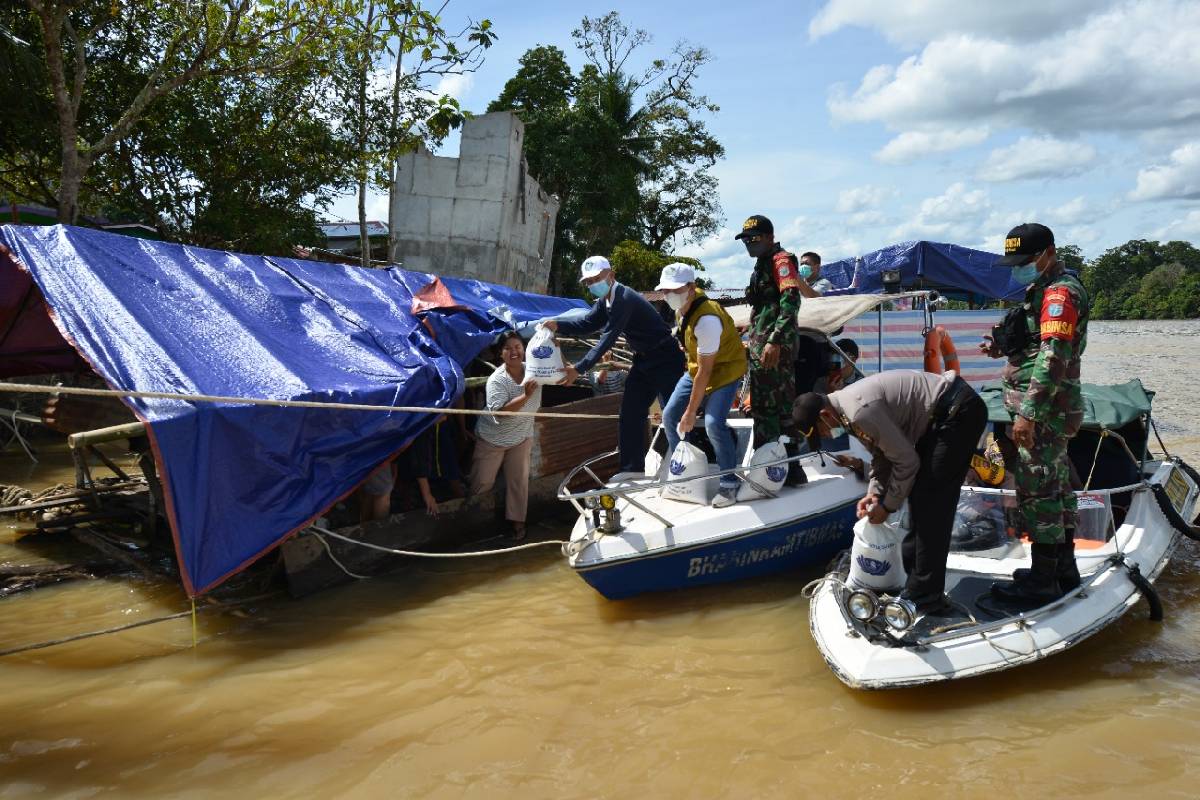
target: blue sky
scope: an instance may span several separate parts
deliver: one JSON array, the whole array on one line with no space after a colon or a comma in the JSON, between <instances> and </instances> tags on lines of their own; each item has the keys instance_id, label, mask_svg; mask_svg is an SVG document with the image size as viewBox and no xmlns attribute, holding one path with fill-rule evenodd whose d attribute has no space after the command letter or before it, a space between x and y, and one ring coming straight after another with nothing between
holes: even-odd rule
<instances>
[{"instance_id":1,"label":"blue sky","mask_svg":"<svg viewBox=\"0 0 1200 800\"><path fill-rule=\"evenodd\" d=\"M618 10L625 21L654 35L642 58L665 55L679 39L708 48L714 59L700 74L698 89L722 108L706 121L728 153L716 169L726 221L721 234L703 242L677 241L676 252L700 257L720 284L743 284L748 260L731 237L748 214L765 213L774 221L780 242L793 251L818 250L828 261L909 239L932 239L999 251L1005 231L1019 222L1036 220L1052 226L1059 244L1077 243L1089 257L1132 238L1200 240L1200 1L1016 0L973 2L958 0L834 0L743 5L711 2L602 3L496 2L451 1L445 13L448 28L467 18L491 18L499 38L480 71L445 83L467 108L481 113L515 71L522 52L541 43L560 46L576 69L584 62L569 35L581 18ZM332 215L354 216L354 200L346 197L332 208ZM371 216L386 220L386 202L379 196L370 204ZM458 142L450 139L440 152L454 156Z\"/></svg>"}]
</instances>

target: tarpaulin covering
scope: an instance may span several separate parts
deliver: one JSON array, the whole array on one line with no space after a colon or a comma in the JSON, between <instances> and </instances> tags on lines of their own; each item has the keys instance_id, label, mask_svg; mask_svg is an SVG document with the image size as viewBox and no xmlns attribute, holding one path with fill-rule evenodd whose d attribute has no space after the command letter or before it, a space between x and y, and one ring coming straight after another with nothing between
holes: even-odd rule
<instances>
[{"instance_id":1,"label":"tarpaulin covering","mask_svg":"<svg viewBox=\"0 0 1200 800\"><path fill-rule=\"evenodd\" d=\"M1110 385L1082 384L1084 411L1083 428L1096 430L1103 429L1116 430L1150 413L1154 392L1145 389L1140 380L1134 379L1124 384ZM987 404L990 422L1006 424L1013 420L1004 407L1002 389L998 384L985 387L980 394Z\"/></svg>"},{"instance_id":2,"label":"tarpaulin covering","mask_svg":"<svg viewBox=\"0 0 1200 800\"><path fill-rule=\"evenodd\" d=\"M125 390L442 408L452 404L465 386L463 367L504 328L580 307L582 301L545 297L477 281L452 279L398 269L376 270L300 260L246 255L149 241L68 226L3 226L0 240L34 279L51 310L58 330L112 387ZM429 414L270 407L131 398L127 404L148 424L187 592L199 595L265 552L355 488L379 463L395 454L436 417ZM0 286L7 282L17 267L0 255Z\"/></svg>"},{"instance_id":3,"label":"tarpaulin covering","mask_svg":"<svg viewBox=\"0 0 1200 800\"><path fill-rule=\"evenodd\" d=\"M947 295L974 299L980 302L999 299L1016 300L1022 299L1026 288L1012 280L1010 268L994 266L999 255L951 244L921 241L899 243L856 257L822 264L821 277L829 280L838 292L864 294L884 292L882 273L886 270L899 270L902 289L936 289Z\"/></svg>"}]
</instances>

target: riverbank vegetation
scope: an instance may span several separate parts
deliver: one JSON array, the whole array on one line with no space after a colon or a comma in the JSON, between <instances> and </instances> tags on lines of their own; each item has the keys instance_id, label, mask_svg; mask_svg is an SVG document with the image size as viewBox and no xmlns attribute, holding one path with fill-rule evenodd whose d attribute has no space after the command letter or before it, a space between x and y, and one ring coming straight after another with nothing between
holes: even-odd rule
<instances>
[{"instance_id":1,"label":"riverbank vegetation","mask_svg":"<svg viewBox=\"0 0 1200 800\"><path fill-rule=\"evenodd\" d=\"M1065 246L1059 251L1068 267L1078 270L1091 299L1093 319L1183 319L1200 317L1200 249L1184 241L1161 242L1144 240L1131 240L1121 245L1110 249L1091 261L1084 262L1077 247Z\"/></svg>"}]
</instances>

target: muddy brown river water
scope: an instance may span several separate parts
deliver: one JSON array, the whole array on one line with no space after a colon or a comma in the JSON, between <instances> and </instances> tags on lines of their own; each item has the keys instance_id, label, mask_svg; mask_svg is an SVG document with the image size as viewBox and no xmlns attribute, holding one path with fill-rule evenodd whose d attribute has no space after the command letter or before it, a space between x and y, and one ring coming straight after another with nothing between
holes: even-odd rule
<instances>
[{"instance_id":1,"label":"muddy brown river water","mask_svg":"<svg viewBox=\"0 0 1200 800\"><path fill-rule=\"evenodd\" d=\"M0 798L21 797L588 797L1191 797L1200 796L1200 549L1187 541L1159 582L1167 619L1148 623L1143 605L1101 634L1060 656L1006 673L917 690L865 694L848 690L830 674L811 641L801 586L819 571L618 602L607 602L566 569L551 547L487 560L416 563L392 575L297 601L275 600L246 617L200 616L195 650L188 618L0 659ZM1154 411L1168 448L1200 468L1200 404L1195 372L1200 356L1200 322L1094 323L1084 379L1113 383L1137 376L1159 393ZM116 577L44 588L0 601L0 649L187 609L179 588ZM37 486L71 478L61 459L34 470L17 450L0 454L0 482ZM19 559L11 528L0 527L0 561Z\"/></svg>"}]
</instances>

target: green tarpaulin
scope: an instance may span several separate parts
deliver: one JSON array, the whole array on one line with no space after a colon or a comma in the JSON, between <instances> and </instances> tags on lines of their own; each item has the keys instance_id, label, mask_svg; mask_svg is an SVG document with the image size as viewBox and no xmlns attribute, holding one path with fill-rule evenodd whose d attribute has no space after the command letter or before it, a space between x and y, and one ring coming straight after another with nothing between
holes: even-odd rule
<instances>
[{"instance_id":1,"label":"green tarpaulin","mask_svg":"<svg viewBox=\"0 0 1200 800\"><path fill-rule=\"evenodd\" d=\"M1126 383L1115 385L1082 384L1085 416L1083 427L1093 429L1117 429L1149 413L1154 392L1146 390L1137 378ZM986 385L979 393L988 405L989 421L996 423L1009 423L1012 419L1004 407L1001 386L997 383Z\"/></svg>"}]
</instances>

